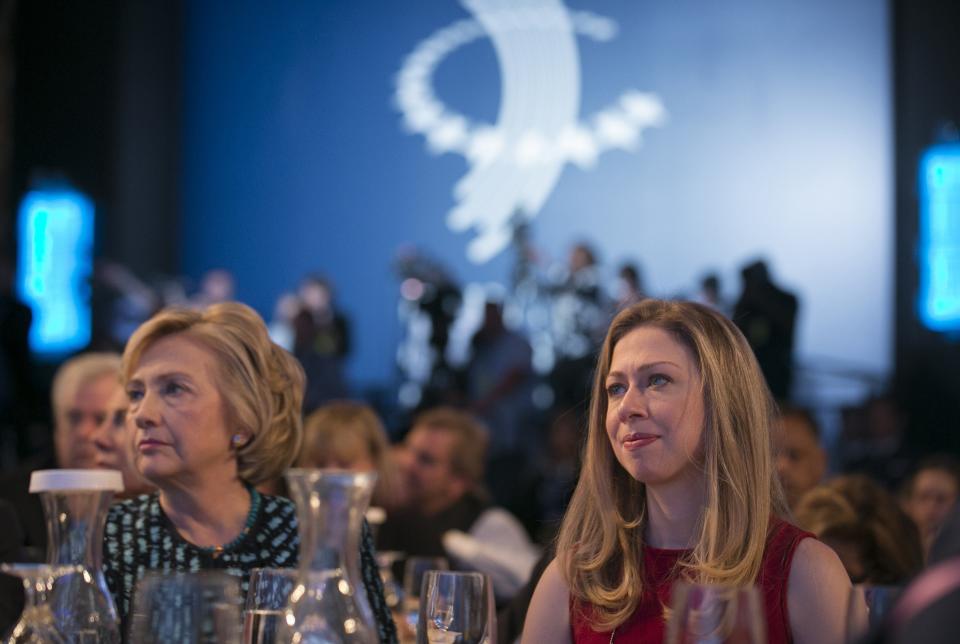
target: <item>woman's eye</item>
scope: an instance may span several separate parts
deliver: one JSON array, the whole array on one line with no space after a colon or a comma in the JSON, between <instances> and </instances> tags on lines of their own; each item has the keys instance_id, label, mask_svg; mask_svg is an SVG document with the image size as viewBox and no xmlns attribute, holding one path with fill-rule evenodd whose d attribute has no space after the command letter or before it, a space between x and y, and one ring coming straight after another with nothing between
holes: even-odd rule
<instances>
[{"instance_id":1,"label":"woman's eye","mask_svg":"<svg viewBox=\"0 0 960 644\"><path fill-rule=\"evenodd\" d=\"M609 385L608 385L606 390L609 397L615 396L622 395L626 389L624 385L620 383L614 383Z\"/></svg>"},{"instance_id":2,"label":"woman's eye","mask_svg":"<svg viewBox=\"0 0 960 644\"><path fill-rule=\"evenodd\" d=\"M176 395L186 390L182 385L172 382L168 383L164 387L164 393L168 395Z\"/></svg>"},{"instance_id":3,"label":"woman's eye","mask_svg":"<svg viewBox=\"0 0 960 644\"><path fill-rule=\"evenodd\" d=\"M128 390L127 395L128 399L131 403L139 401L143 395L142 391L138 390Z\"/></svg>"},{"instance_id":4,"label":"woman's eye","mask_svg":"<svg viewBox=\"0 0 960 644\"><path fill-rule=\"evenodd\" d=\"M668 377L662 374L652 374L649 379L649 386L661 386L666 384L671 381Z\"/></svg>"}]
</instances>

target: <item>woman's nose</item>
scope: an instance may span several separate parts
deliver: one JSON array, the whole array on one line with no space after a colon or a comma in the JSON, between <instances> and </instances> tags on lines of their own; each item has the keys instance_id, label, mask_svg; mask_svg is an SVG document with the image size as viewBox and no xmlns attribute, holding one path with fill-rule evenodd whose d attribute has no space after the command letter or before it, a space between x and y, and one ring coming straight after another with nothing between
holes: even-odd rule
<instances>
[{"instance_id":1,"label":"woman's nose","mask_svg":"<svg viewBox=\"0 0 960 644\"><path fill-rule=\"evenodd\" d=\"M138 428L143 429L156 425L158 421L158 411L157 398L149 392L144 392L140 400L130 409L134 422Z\"/></svg>"},{"instance_id":2,"label":"woman's nose","mask_svg":"<svg viewBox=\"0 0 960 644\"><path fill-rule=\"evenodd\" d=\"M627 389L619 403L618 413L621 421L625 423L634 418L639 417L646 417L648 413L646 404L647 400L640 388L632 386Z\"/></svg>"}]
</instances>

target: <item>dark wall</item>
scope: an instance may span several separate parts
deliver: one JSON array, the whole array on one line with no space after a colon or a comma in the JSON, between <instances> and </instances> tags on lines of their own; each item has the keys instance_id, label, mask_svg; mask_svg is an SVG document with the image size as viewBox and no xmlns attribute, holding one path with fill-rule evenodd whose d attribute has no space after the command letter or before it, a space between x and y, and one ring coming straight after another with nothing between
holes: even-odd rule
<instances>
[{"instance_id":1,"label":"dark wall","mask_svg":"<svg viewBox=\"0 0 960 644\"><path fill-rule=\"evenodd\" d=\"M935 142L938 129L945 120L960 124L960 79L957 75L957 63L960 59L960 4L953 0L894 0L892 25L894 58L896 193L896 388L910 411L914 441L924 445L960 450L960 338L947 336L924 329L916 314L919 277L917 264L918 212L917 167L923 150Z\"/></svg>"},{"instance_id":2,"label":"dark wall","mask_svg":"<svg viewBox=\"0 0 960 644\"><path fill-rule=\"evenodd\" d=\"M97 209L97 255L124 262L138 272L175 271L176 262L179 166L180 8L179 2L33 0L18 3L14 31L13 167L10 212L14 218L16 205L34 180L44 176L61 177L92 197Z\"/></svg>"}]
</instances>

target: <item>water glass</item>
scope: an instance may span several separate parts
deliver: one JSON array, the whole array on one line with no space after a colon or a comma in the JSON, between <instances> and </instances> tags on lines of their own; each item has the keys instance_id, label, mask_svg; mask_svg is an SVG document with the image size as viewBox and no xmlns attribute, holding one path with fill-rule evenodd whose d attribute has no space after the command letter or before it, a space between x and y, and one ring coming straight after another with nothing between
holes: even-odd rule
<instances>
[{"instance_id":1,"label":"water glass","mask_svg":"<svg viewBox=\"0 0 960 644\"><path fill-rule=\"evenodd\" d=\"M252 570L243 613L243 644L272 644L278 641L277 636L278 628L283 621L289 597L297 583L298 570L289 568L257 568Z\"/></svg>"},{"instance_id":2,"label":"water glass","mask_svg":"<svg viewBox=\"0 0 960 644\"><path fill-rule=\"evenodd\" d=\"M673 587L665 640L666 644L764 644L766 640L766 625L759 593L755 587L739 588L677 582Z\"/></svg>"},{"instance_id":3,"label":"water glass","mask_svg":"<svg viewBox=\"0 0 960 644\"><path fill-rule=\"evenodd\" d=\"M239 635L241 601L238 578L219 571L185 572L165 573L151 570L138 582L135 590L129 641L144 644L176 642L180 644L201 644L234 643Z\"/></svg>"},{"instance_id":4,"label":"water glass","mask_svg":"<svg viewBox=\"0 0 960 644\"><path fill-rule=\"evenodd\" d=\"M443 571L449 570L449 563L445 557L409 557L406 561L404 569L403 588L403 598L404 618L411 633L416 631L419 609L419 601L423 577L430 570Z\"/></svg>"},{"instance_id":5,"label":"water glass","mask_svg":"<svg viewBox=\"0 0 960 644\"><path fill-rule=\"evenodd\" d=\"M429 571L424 575L420 599L419 618L417 628L417 644L486 644L494 641L496 628L495 623L493 589L489 578L479 573L469 572Z\"/></svg>"}]
</instances>

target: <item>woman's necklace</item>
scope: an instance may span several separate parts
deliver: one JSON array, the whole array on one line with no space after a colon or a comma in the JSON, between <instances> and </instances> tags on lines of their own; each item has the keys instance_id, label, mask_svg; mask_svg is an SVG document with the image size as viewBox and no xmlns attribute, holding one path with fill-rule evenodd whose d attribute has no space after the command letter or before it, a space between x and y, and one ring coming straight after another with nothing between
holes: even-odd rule
<instances>
[{"instance_id":1,"label":"woman's necklace","mask_svg":"<svg viewBox=\"0 0 960 644\"><path fill-rule=\"evenodd\" d=\"M609 644L613 644L616 632L616 627L612 630L609 642Z\"/></svg>"}]
</instances>

